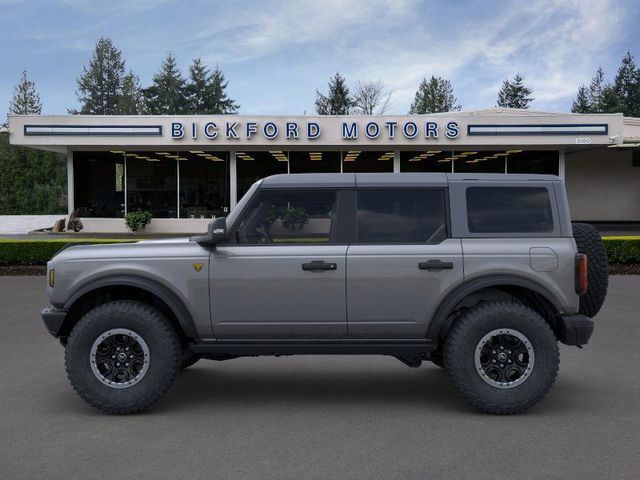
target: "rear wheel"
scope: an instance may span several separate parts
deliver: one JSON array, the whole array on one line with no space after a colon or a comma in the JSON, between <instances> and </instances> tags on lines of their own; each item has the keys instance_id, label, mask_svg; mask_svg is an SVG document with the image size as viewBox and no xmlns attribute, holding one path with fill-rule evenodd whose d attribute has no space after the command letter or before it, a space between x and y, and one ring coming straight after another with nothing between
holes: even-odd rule
<instances>
[{"instance_id":1,"label":"rear wheel","mask_svg":"<svg viewBox=\"0 0 640 480\"><path fill-rule=\"evenodd\" d=\"M447 336L444 349L444 365L453 384L473 406L485 412L497 414L514 414L525 410L542 399L554 383L559 367L559 351L556 339L550 327L539 314L519 302L485 302L467 310L453 326Z\"/></svg>"},{"instance_id":2,"label":"rear wheel","mask_svg":"<svg viewBox=\"0 0 640 480\"><path fill-rule=\"evenodd\" d=\"M162 397L175 380L180 364L182 353L178 336L174 328L161 312L145 303L128 300L122 300L103 304L86 313L74 327L69 337L65 354L67 374L74 389L89 404L105 412L115 414L129 414L145 410Z\"/></svg>"}]
</instances>

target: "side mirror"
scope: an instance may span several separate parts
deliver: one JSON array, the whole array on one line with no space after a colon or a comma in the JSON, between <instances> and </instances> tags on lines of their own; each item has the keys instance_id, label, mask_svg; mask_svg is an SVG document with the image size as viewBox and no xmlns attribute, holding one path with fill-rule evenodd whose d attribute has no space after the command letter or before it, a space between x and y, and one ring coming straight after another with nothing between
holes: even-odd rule
<instances>
[{"instance_id":1,"label":"side mirror","mask_svg":"<svg viewBox=\"0 0 640 480\"><path fill-rule=\"evenodd\" d=\"M194 238L197 243L203 246L213 246L219 243L223 243L227 239L226 222L226 217L218 217L213 221L208 224L208 229L206 235L199 236Z\"/></svg>"},{"instance_id":2,"label":"side mirror","mask_svg":"<svg viewBox=\"0 0 640 480\"><path fill-rule=\"evenodd\" d=\"M225 241L227 237L226 224L226 217L217 217L213 222L209 223L208 228L208 236L210 240L213 244L221 243Z\"/></svg>"}]
</instances>

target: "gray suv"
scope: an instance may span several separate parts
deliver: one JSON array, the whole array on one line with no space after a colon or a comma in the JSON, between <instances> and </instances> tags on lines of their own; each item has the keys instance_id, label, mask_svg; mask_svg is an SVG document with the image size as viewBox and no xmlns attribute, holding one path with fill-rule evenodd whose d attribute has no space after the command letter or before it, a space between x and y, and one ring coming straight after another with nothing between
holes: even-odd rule
<instances>
[{"instance_id":1,"label":"gray suv","mask_svg":"<svg viewBox=\"0 0 640 480\"><path fill-rule=\"evenodd\" d=\"M587 343L593 330L593 318L603 303L607 287L607 262L601 238L589 224L571 224L564 185L558 177L538 175L392 174L281 174L256 181L229 216L212 221L205 236L109 245L76 246L62 250L48 263L47 290L51 305L41 313L47 328L66 348L66 367L72 386L84 400L107 413L124 414L142 411L158 400L173 383L179 371L201 359L224 360L246 356L306 354L379 354L393 356L412 368L427 360L446 369L454 386L474 406L485 412L505 414L521 412L539 401L553 385L559 366L558 342L580 346Z\"/></svg>"}]
</instances>

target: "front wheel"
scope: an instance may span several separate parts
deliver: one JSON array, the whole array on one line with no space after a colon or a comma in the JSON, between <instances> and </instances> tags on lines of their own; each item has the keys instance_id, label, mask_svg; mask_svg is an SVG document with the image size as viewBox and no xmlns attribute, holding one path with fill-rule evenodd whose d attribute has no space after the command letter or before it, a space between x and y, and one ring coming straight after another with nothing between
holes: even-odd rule
<instances>
[{"instance_id":1,"label":"front wheel","mask_svg":"<svg viewBox=\"0 0 640 480\"><path fill-rule=\"evenodd\" d=\"M66 347L65 360L68 377L74 389L89 404L105 412L115 414L128 414L140 412L148 408L163 396L175 380L181 363L182 353L178 336L172 325L160 311L145 303L129 300L121 300L102 304L86 313L73 328Z\"/></svg>"},{"instance_id":2,"label":"front wheel","mask_svg":"<svg viewBox=\"0 0 640 480\"><path fill-rule=\"evenodd\" d=\"M446 338L444 349L444 365L453 384L472 405L484 412L498 414L513 414L526 410L542 399L554 383L559 367L559 351L556 338L550 327L539 314L519 302L486 302L470 309L453 325Z\"/></svg>"}]
</instances>

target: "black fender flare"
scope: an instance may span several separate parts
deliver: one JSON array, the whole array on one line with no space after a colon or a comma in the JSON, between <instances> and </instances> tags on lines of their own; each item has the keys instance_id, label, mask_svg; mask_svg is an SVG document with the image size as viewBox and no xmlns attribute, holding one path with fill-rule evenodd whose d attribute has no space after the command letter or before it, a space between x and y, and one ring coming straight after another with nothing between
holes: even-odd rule
<instances>
[{"instance_id":1,"label":"black fender flare","mask_svg":"<svg viewBox=\"0 0 640 480\"><path fill-rule=\"evenodd\" d=\"M88 283L83 285L74 292L65 303L63 308L68 311L74 303L87 294L98 289L111 286L126 286L140 288L161 299L169 308L175 316L180 326L187 337L192 338L198 338L192 317L189 311L176 294L166 287L151 279L129 275L117 275L113 276L108 276L93 280Z\"/></svg>"},{"instance_id":2,"label":"black fender flare","mask_svg":"<svg viewBox=\"0 0 640 480\"><path fill-rule=\"evenodd\" d=\"M500 274L479 277L469 280L457 286L441 301L436 310L428 327L426 337L433 339L440 338L443 332L445 334L449 326L447 321L455 306L468 296L482 289L497 286L512 286L525 288L534 292L542 296L545 300L549 302L558 313L561 309L561 303L552 292L538 283L529 279L515 275Z\"/></svg>"}]
</instances>

